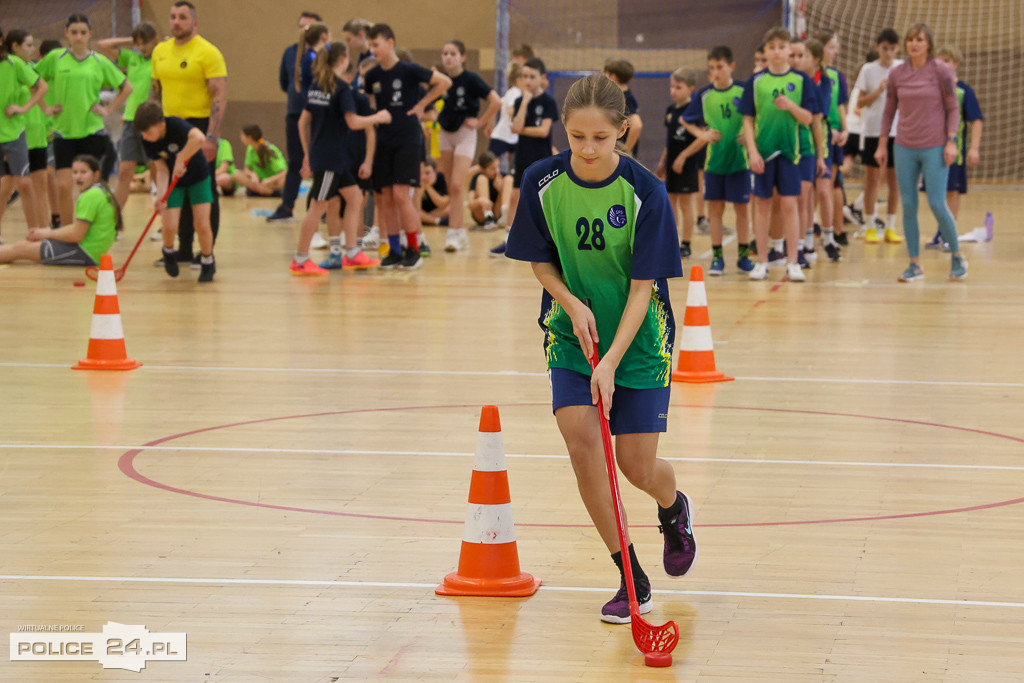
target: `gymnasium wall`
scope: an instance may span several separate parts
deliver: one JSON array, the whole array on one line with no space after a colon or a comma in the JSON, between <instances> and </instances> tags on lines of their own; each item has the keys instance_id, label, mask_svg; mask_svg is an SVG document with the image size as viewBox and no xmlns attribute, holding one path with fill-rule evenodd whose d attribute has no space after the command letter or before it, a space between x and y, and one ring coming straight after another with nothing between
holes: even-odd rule
<instances>
[{"instance_id":1,"label":"gymnasium wall","mask_svg":"<svg viewBox=\"0 0 1024 683\"><path fill-rule=\"evenodd\" d=\"M459 38L467 45L467 68L480 73L486 81L493 84L493 62L496 3L489 0L433 0L429 3L412 0L394 0L370 3L342 3L319 0L247 0L243 2L224 0L194 0L198 11L198 32L223 52L228 68L228 108L222 133L231 139L237 163L244 156L237 137L241 127L255 122L262 127L265 137L283 149L285 142L284 124L286 97L278 86L278 72L283 50L298 39L297 18L303 10L319 13L339 41L343 24L355 16L390 24L397 36L396 46L411 49L417 61L427 66L440 61L441 48L446 39ZM142 18L155 23L161 34L169 34L169 13L174 0L142 0Z\"/></svg>"}]
</instances>

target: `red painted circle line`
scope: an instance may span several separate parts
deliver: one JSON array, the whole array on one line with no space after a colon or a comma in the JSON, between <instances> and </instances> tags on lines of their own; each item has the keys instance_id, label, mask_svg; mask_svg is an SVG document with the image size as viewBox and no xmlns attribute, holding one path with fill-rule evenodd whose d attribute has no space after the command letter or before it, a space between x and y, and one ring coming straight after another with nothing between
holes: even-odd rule
<instances>
[{"instance_id":1,"label":"red painted circle line","mask_svg":"<svg viewBox=\"0 0 1024 683\"><path fill-rule=\"evenodd\" d=\"M479 408L479 404L454 404L347 410L258 419L208 427L163 437L126 452L119 458L118 467L128 477L146 485L166 491L212 501L285 511L356 518L409 522L423 522L445 524L464 524L464 519L454 520L378 515L292 507L211 495L172 486L152 479L140 473L135 466L135 459L148 448L190 435L242 426L288 420L368 413L393 412L415 410L438 410L464 408ZM992 503L958 508L889 515L812 520L767 522L725 523L700 524L695 526L704 528L778 526L874 521L943 515L976 511L1024 503L1024 497ZM854 418L914 425L958 431L1024 443L1024 439L988 431L916 420L834 412L770 408L673 404L674 408L750 411ZM590 528L593 524L568 524L516 523L521 527L564 528ZM511 403L502 407L521 407L546 406L550 403ZM636 529L646 525L634 525Z\"/></svg>"}]
</instances>

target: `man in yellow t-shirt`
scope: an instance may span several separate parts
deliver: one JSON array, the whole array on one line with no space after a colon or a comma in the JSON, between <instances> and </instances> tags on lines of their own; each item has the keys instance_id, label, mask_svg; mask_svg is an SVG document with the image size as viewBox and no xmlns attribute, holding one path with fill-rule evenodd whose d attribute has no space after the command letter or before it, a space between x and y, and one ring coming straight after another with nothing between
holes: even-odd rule
<instances>
[{"instance_id":1,"label":"man in yellow t-shirt","mask_svg":"<svg viewBox=\"0 0 1024 683\"><path fill-rule=\"evenodd\" d=\"M211 167L210 179L213 195L210 219L215 239L219 229L219 203L215 183L215 160L223 119L226 109L226 86L227 70L223 55L214 45L197 34L198 21L195 6L187 0L179 0L171 6L170 25L173 38L158 44L152 52L153 77L152 92L162 103L165 116L181 117L206 134L203 152ZM179 232L178 261L192 261L193 226L191 220L192 211L182 210Z\"/></svg>"}]
</instances>

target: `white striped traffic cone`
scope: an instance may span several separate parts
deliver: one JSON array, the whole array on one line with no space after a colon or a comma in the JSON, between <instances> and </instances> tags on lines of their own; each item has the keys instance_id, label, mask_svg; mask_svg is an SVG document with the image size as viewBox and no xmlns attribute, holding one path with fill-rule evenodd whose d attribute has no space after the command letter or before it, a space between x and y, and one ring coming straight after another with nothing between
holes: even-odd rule
<instances>
[{"instance_id":1,"label":"white striped traffic cone","mask_svg":"<svg viewBox=\"0 0 1024 683\"><path fill-rule=\"evenodd\" d=\"M439 595L524 597L536 592L542 581L520 570L498 410L496 406L484 406L482 411L458 571L448 574L435 591Z\"/></svg>"},{"instance_id":2,"label":"white striped traffic cone","mask_svg":"<svg viewBox=\"0 0 1024 683\"><path fill-rule=\"evenodd\" d=\"M79 361L72 369L109 370L131 370L141 366L141 363L127 357L124 335L117 296L115 276L110 255L103 254L97 278L97 287L87 357Z\"/></svg>"},{"instance_id":3,"label":"white striped traffic cone","mask_svg":"<svg viewBox=\"0 0 1024 683\"><path fill-rule=\"evenodd\" d=\"M712 337L708 312L708 305L703 274L701 266L696 265L691 268L691 275L680 345L679 357L676 371L671 374L672 381L691 383L703 383L734 380L717 369L715 363Z\"/></svg>"}]
</instances>

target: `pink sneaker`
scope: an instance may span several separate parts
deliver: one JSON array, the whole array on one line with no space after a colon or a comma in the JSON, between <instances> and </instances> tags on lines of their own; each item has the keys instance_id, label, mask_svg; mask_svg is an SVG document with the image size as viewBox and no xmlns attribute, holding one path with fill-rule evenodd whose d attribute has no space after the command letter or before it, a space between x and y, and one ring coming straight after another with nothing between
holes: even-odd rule
<instances>
[{"instance_id":1,"label":"pink sneaker","mask_svg":"<svg viewBox=\"0 0 1024 683\"><path fill-rule=\"evenodd\" d=\"M311 259L307 260L301 265L297 264L293 258L293 260L290 265L291 274L303 276L320 276L327 275L329 271L316 265Z\"/></svg>"},{"instance_id":2,"label":"pink sneaker","mask_svg":"<svg viewBox=\"0 0 1024 683\"><path fill-rule=\"evenodd\" d=\"M343 255L342 262L342 268L347 270L358 269L364 269L376 267L380 265L380 260L368 257L364 252L360 251L353 259Z\"/></svg>"}]
</instances>

